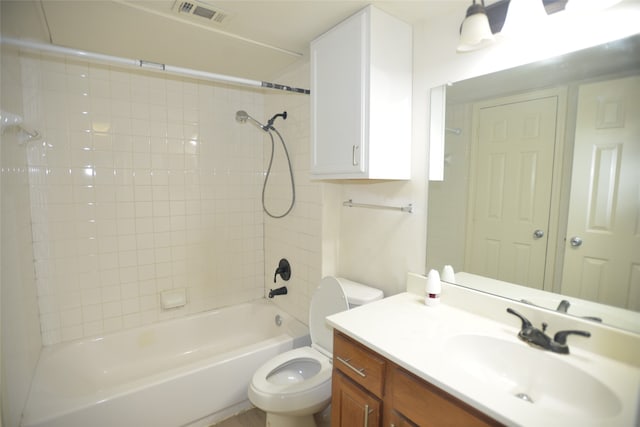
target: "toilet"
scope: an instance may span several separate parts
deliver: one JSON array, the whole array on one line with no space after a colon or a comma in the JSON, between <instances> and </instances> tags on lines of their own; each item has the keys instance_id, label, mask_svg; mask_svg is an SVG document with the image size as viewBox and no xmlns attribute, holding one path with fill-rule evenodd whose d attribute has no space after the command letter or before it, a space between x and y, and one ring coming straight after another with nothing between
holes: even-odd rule
<instances>
[{"instance_id":1,"label":"toilet","mask_svg":"<svg viewBox=\"0 0 640 427\"><path fill-rule=\"evenodd\" d=\"M384 293L380 290L344 279L329 276L322 279L312 298L309 313L309 327L312 345L294 349L278 355L263 364L254 374L248 392L249 400L257 407L266 412L266 427L316 427L314 415L327 407L331 399L331 387L333 336L333 329L326 323L325 318L330 315L360 305L377 300L382 299Z\"/></svg>"}]
</instances>

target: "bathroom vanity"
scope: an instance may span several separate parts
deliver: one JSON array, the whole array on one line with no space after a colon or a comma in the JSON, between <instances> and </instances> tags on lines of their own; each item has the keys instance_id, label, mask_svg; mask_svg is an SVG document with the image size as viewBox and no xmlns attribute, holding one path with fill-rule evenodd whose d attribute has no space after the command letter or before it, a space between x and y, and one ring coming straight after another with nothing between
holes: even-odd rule
<instances>
[{"instance_id":1,"label":"bathroom vanity","mask_svg":"<svg viewBox=\"0 0 640 427\"><path fill-rule=\"evenodd\" d=\"M332 401L332 421L334 426L499 426L637 426L639 419L637 402L640 396L640 337L576 319L577 324L567 324L568 320L523 304L457 287L443 286L443 304L436 307L425 306L421 292L405 292L356 309L329 316L327 320L334 330ZM591 338L569 336L570 354L563 355L530 347L517 338L521 321L505 311L508 307L524 313L536 327L544 321L549 324L549 334L570 328L590 330Z\"/></svg>"},{"instance_id":2,"label":"bathroom vanity","mask_svg":"<svg viewBox=\"0 0 640 427\"><path fill-rule=\"evenodd\" d=\"M358 426L379 426L381 419L384 426L469 426L495 426L502 425L469 405L429 383L342 333L336 331L334 335L334 371L332 381L332 425L345 427Z\"/></svg>"}]
</instances>

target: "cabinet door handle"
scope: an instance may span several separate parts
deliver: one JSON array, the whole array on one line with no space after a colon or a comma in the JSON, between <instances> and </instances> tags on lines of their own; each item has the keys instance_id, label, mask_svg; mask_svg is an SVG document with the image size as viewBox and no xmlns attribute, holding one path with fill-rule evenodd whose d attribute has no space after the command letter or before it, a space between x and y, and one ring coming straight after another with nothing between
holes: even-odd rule
<instances>
[{"instance_id":1,"label":"cabinet door handle","mask_svg":"<svg viewBox=\"0 0 640 427\"><path fill-rule=\"evenodd\" d=\"M366 370L363 368L357 368L349 363L351 359L344 359L338 356L336 356L337 360L344 364L346 366L353 371L365 379L366 375L364 372Z\"/></svg>"},{"instance_id":2,"label":"cabinet door handle","mask_svg":"<svg viewBox=\"0 0 640 427\"><path fill-rule=\"evenodd\" d=\"M369 413L370 415L373 411L374 410L370 409L368 404L365 404L364 409L364 427L368 427L368 423Z\"/></svg>"},{"instance_id":3,"label":"cabinet door handle","mask_svg":"<svg viewBox=\"0 0 640 427\"><path fill-rule=\"evenodd\" d=\"M359 163L359 159L357 155L357 150L358 152L359 146L357 145L353 145L352 148L352 162L353 166L358 166Z\"/></svg>"}]
</instances>

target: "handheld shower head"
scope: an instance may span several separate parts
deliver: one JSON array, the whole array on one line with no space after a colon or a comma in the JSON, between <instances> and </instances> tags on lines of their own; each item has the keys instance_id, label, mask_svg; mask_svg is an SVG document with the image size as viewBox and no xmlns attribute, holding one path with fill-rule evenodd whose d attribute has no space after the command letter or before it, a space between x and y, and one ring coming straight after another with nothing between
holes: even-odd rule
<instances>
[{"instance_id":1,"label":"handheld shower head","mask_svg":"<svg viewBox=\"0 0 640 427\"><path fill-rule=\"evenodd\" d=\"M264 178L262 193L262 206L265 213L272 218L282 218L291 212L294 206L296 196L293 170L290 157L283 137L273 125L274 121L281 116L283 120L287 118L287 112L280 113L273 116L265 126L252 117L245 110L238 110L236 113L236 121L240 123L245 123L249 120L266 132L269 136L271 141L271 154L265 177ZM265 202L265 192L273 163L275 150L273 132L279 137L288 163L292 194L291 203L285 213L278 215L272 214L267 208Z\"/></svg>"},{"instance_id":2,"label":"handheld shower head","mask_svg":"<svg viewBox=\"0 0 640 427\"><path fill-rule=\"evenodd\" d=\"M243 110L240 110L236 112L236 121L240 123L245 123L249 117L247 112Z\"/></svg>"},{"instance_id":3,"label":"handheld shower head","mask_svg":"<svg viewBox=\"0 0 640 427\"><path fill-rule=\"evenodd\" d=\"M236 121L240 123L246 123L247 121L248 120L252 122L263 130L267 131L268 127L262 124L252 117L245 111L244 110L240 110L236 112Z\"/></svg>"}]
</instances>

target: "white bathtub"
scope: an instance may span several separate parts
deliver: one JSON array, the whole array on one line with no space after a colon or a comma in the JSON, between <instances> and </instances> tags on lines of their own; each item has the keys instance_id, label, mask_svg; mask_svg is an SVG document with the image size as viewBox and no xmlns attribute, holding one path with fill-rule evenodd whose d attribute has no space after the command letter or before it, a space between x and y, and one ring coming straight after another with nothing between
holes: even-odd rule
<instances>
[{"instance_id":1,"label":"white bathtub","mask_svg":"<svg viewBox=\"0 0 640 427\"><path fill-rule=\"evenodd\" d=\"M309 344L308 328L268 302L260 300L253 302L103 336L48 347L43 349L23 416L22 427L77 427L205 426L251 406L247 398L247 388L254 371L264 362L275 355L293 348ZM282 316L282 326L276 326L275 315Z\"/></svg>"}]
</instances>

